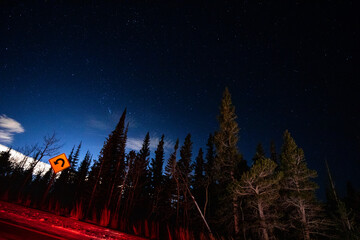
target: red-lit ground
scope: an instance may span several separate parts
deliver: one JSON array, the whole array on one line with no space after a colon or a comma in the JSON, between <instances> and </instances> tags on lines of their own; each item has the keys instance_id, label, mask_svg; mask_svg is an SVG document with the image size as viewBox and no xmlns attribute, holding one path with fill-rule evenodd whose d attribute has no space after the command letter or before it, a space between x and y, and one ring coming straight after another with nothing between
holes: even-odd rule
<instances>
[{"instance_id":1,"label":"red-lit ground","mask_svg":"<svg viewBox=\"0 0 360 240\"><path fill-rule=\"evenodd\" d=\"M140 240L145 239L116 231L72 219L55 215L47 212L29 208L6 202L0 201L0 220L8 222L41 232L47 233L53 235L66 239L119 239Z\"/></svg>"}]
</instances>

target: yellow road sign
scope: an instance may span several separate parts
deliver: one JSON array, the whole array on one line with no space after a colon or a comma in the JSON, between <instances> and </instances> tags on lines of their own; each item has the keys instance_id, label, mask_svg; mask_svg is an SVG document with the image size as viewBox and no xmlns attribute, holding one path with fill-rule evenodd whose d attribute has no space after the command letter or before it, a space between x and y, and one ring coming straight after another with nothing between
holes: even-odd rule
<instances>
[{"instance_id":1,"label":"yellow road sign","mask_svg":"<svg viewBox=\"0 0 360 240\"><path fill-rule=\"evenodd\" d=\"M51 165L52 169L53 169L55 174L71 166L70 165L70 164L65 154L66 153L64 153L50 159L49 161Z\"/></svg>"}]
</instances>

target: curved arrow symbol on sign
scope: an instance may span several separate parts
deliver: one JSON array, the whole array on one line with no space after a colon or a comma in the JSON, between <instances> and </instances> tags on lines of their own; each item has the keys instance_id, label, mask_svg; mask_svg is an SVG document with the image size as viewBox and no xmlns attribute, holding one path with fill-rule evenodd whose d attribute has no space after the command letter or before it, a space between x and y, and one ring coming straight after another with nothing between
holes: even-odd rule
<instances>
[{"instance_id":1,"label":"curved arrow symbol on sign","mask_svg":"<svg viewBox=\"0 0 360 240\"><path fill-rule=\"evenodd\" d=\"M57 165L59 161L62 161L62 163L61 167L63 167L65 163L65 162L62 158L58 158L54 163L54 165Z\"/></svg>"}]
</instances>

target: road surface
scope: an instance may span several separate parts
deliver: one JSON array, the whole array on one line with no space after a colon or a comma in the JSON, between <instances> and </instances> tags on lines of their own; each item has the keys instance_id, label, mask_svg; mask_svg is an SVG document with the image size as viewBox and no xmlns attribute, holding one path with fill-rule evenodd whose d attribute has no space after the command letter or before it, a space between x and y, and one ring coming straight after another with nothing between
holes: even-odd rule
<instances>
[{"instance_id":1,"label":"road surface","mask_svg":"<svg viewBox=\"0 0 360 240\"><path fill-rule=\"evenodd\" d=\"M39 240L64 240L64 238L45 233L26 227L17 225L17 224L0 220L0 239L3 240L25 240L29 239L34 240L34 239Z\"/></svg>"}]
</instances>

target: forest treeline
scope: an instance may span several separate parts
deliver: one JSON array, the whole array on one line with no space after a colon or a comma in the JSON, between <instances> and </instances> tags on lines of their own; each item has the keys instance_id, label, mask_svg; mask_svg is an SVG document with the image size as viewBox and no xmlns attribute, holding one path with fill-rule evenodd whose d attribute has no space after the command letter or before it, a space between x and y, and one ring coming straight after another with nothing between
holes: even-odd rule
<instances>
[{"instance_id":1,"label":"forest treeline","mask_svg":"<svg viewBox=\"0 0 360 240\"><path fill-rule=\"evenodd\" d=\"M360 195L349 182L346 198L340 198L337 194L329 167L324 163L328 170L329 184L327 190L327 203L322 203L316 198L315 191L318 187L313 180L318 174L307 167L303 150L296 143L288 130L284 132L281 152L277 153L275 144L271 143L270 153L268 157L260 143L257 147L252 160L253 164L249 167L238 148L239 128L230 92L226 89L223 94L218 117L219 127L217 131L209 135L205 148L194 152L190 133L181 145L177 140L168 159L164 158L164 134L161 138L154 153L154 157L150 159L150 134L146 133L140 152L126 151L127 134L129 126L126 122L126 109L123 113L115 129L109 134L97 160L88 151L83 160L79 160L81 145L75 146L67 156L72 166L55 176L51 168L47 173L34 172L35 167L43 158L52 156L60 147L55 135L45 137L43 145L26 149L25 155L34 157L29 167L24 170L24 164L29 161L26 157L16 164L12 164L10 150L0 153L0 187L2 199L91 222L107 227L154 239L265 239L359 239L360 205Z\"/></svg>"}]
</instances>

